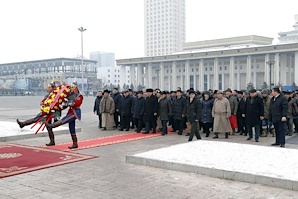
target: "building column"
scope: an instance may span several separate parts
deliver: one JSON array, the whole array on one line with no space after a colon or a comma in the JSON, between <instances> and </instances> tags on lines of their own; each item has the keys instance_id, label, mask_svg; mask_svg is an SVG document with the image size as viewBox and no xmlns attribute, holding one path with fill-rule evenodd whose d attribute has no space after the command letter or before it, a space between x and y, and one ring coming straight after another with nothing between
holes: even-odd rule
<instances>
[{"instance_id":1,"label":"building column","mask_svg":"<svg viewBox=\"0 0 298 199\"><path fill-rule=\"evenodd\" d=\"M256 89L257 87L257 65L256 61L257 63L256 58L255 56L253 59L253 67L254 65L253 69L252 73L253 71L253 83Z\"/></svg>"},{"instance_id":2,"label":"building column","mask_svg":"<svg viewBox=\"0 0 298 199\"><path fill-rule=\"evenodd\" d=\"M281 59L280 60L280 81L284 87L285 86L287 85L290 86L292 85L292 82L290 82L290 76L288 80L287 78L287 73L291 74L289 73L290 68L287 63L287 55L288 54L284 53L280 55Z\"/></svg>"},{"instance_id":3,"label":"building column","mask_svg":"<svg viewBox=\"0 0 298 199\"><path fill-rule=\"evenodd\" d=\"M164 64L162 61L159 66L160 67L159 80L158 78L159 83L159 87L162 91L166 89L163 88L165 88L164 81L164 73L165 75L164 68Z\"/></svg>"},{"instance_id":4,"label":"building column","mask_svg":"<svg viewBox=\"0 0 298 199\"><path fill-rule=\"evenodd\" d=\"M172 89L170 90L177 90L177 74L176 65L176 61L173 61L172 64L172 79L171 77L172 81Z\"/></svg>"},{"instance_id":5,"label":"building column","mask_svg":"<svg viewBox=\"0 0 298 199\"><path fill-rule=\"evenodd\" d=\"M270 81L269 83L270 79L270 70L269 66L270 67L268 63L267 63L270 59L270 54L266 54L265 56L264 71L264 82L266 82L269 87L270 85Z\"/></svg>"},{"instance_id":6,"label":"building column","mask_svg":"<svg viewBox=\"0 0 298 199\"><path fill-rule=\"evenodd\" d=\"M251 55L247 56L246 73L246 85L251 82L252 82L251 77Z\"/></svg>"},{"instance_id":7,"label":"building column","mask_svg":"<svg viewBox=\"0 0 298 199\"><path fill-rule=\"evenodd\" d=\"M218 90L218 85L219 87L218 82L218 58L215 58L214 61L214 75L213 84L213 88L210 89L214 90Z\"/></svg>"},{"instance_id":8,"label":"building column","mask_svg":"<svg viewBox=\"0 0 298 199\"><path fill-rule=\"evenodd\" d=\"M121 65L120 68L120 88L123 88L123 86L126 82L126 66L125 65Z\"/></svg>"},{"instance_id":9,"label":"building column","mask_svg":"<svg viewBox=\"0 0 298 199\"><path fill-rule=\"evenodd\" d=\"M230 75L229 86L231 89L235 89L234 81L235 73L234 58L235 57L231 57L230 60L230 71L229 69Z\"/></svg>"},{"instance_id":10,"label":"building column","mask_svg":"<svg viewBox=\"0 0 298 199\"><path fill-rule=\"evenodd\" d=\"M135 65L131 65L130 68L130 72L129 70L130 74L130 84L134 84L133 85L136 89L137 86L135 80Z\"/></svg>"},{"instance_id":11,"label":"building column","mask_svg":"<svg viewBox=\"0 0 298 199\"><path fill-rule=\"evenodd\" d=\"M204 60L202 59L200 59L199 64L199 89L200 91L204 91Z\"/></svg>"},{"instance_id":12,"label":"building column","mask_svg":"<svg viewBox=\"0 0 298 199\"><path fill-rule=\"evenodd\" d=\"M275 53L274 60L275 60L275 64L273 65L274 67L274 84L277 85L279 84L280 80L280 65L279 61L280 63L279 57L279 53Z\"/></svg>"},{"instance_id":13,"label":"building column","mask_svg":"<svg viewBox=\"0 0 298 199\"><path fill-rule=\"evenodd\" d=\"M296 81L297 83L298 77L298 50L296 53L295 51L294 64L294 81Z\"/></svg>"},{"instance_id":14,"label":"building column","mask_svg":"<svg viewBox=\"0 0 298 199\"><path fill-rule=\"evenodd\" d=\"M240 61L238 57L237 64L237 90L240 90L241 89L240 78Z\"/></svg>"},{"instance_id":15,"label":"building column","mask_svg":"<svg viewBox=\"0 0 298 199\"><path fill-rule=\"evenodd\" d=\"M148 80L148 87L146 88L152 88L152 63L149 63L147 67L148 67L148 76L147 74Z\"/></svg>"},{"instance_id":16,"label":"building column","mask_svg":"<svg viewBox=\"0 0 298 199\"><path fill-rule=\"evenodd\" d=\"M184 90L188 90L190 87L190 65L189 60L186 60L185 65L185 86Z\"/></svg>"},{"instance_id":17,"label":"building column","mask_svg":"<svg viewBox=\"0 0 298 199\"><path fill-rule=\"evenodd\" d=\"M138 64L137 67L137 88L139 85L143 86L143 77L142 79L143 73L143 65L142 64Z\"/></svg>"}]
</instances>

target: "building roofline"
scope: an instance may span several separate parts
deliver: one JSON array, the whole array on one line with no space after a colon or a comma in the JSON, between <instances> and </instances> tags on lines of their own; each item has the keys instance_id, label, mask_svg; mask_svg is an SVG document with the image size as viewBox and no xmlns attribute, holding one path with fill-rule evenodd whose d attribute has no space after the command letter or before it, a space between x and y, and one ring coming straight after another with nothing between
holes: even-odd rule
<instances>
[{"instance_id":1,"label":"building roofline","mask_svg":"<svg viewBox=\"0 0 298 199\"><path fill-rule=\"evenodd\" d=\"M63 57L59 58L54 58L48 59L36 60L28 61L18 62L6 63L0 64L0 66L9 65L22 64L26 64L40 62L58 61L66 60L67 61L81 61L81 59L73 58L68 58ZM83 60L87 62L91 63L89 62L96 64L97 62L97 61L86 59Z\"/></svg>"},{"instance_id":2,"label":"building roofline","mask_svg":"<svg viewBox=\"0 0 298 199\"><path fill-rule=\"evenodd\" d=\"M289 44L284 44L266 45L250 47L233 48L213 49L201 49L200 51L188 52L182 52L175 54L166 55L160 56L140 57L136 58L120 59L116 60L117 65L128 65L146 63L163 62L178 61L189 60L214 58L219 57L217 58L224 57L233 57L249 55L266 54L270 54L278 52L285 52L298 51L298 43L291 43Z\"/></svg>"}]
</instances>

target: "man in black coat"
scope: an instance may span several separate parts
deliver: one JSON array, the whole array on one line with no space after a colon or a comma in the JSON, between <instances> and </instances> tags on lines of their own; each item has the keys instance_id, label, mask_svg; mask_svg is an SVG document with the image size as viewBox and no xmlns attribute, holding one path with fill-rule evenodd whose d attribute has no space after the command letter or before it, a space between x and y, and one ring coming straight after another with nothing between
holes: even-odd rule
<instances>
[{"instance_id":1,"label":"man in black coat","mask_svg":"<svg viewBox=\"0 0 298 199\"><path fill-rule=\"evenodd\" d=\"M189 93L189 97L187 100L187 110L186 114L188 121L191 125L191 130L190 135L188 141L192 141L194 135L198 138L196 139L201 139L201 137L199 131L199 122L201 118L202 110L202 102L195 97L196 96L194 91L190 89Z\"/></svg>"},{"instance_id":2,"label":"man in black coat","mask_svg":"<svg viewBox=\"0 0 298 199\"><path fill-rule=\"evenodd\" d=\"M122 97L118 90L118 88L114 88L112 97L114 101L115 105L114 120L115 124L114 129L115 129L119 126L121 119L121 117L119 122L119 120L120 114L119 109Z\"/></svg>"},{"instance_id":3,"label":"man in black coat","mask_svg":"<svg viewBox=\"0 0 298 199\"><path fill-rule=\"evenodd\" d=\"M143 123L143 117L145 110L145 101L146 103L144 96L143 98L143 93L142 91L138 91L137 93L137 97L135 99L134 97L132 108L132 113L135 125L136 125L137 129L136 128L136 133L140 133L142 129Z\"/></svg>"},{"instance_id":4,"label":"man in black coat","mask_svg":"<svg viewBox=\"0 0 298 199\"><path fill-rule=\"evenodd\" d=\"M132 108L133 98L129 95L129 91L125 91L121 100L120 107L119 107L121 119L121 123L120 128L119 130L123 131L125 129L127 131L129 131L131 118L132 114Z\"/></svg>"},{"instance_id":5,"label":"man in black coat","mask_svg":"<svg viewBox=\"0 0 298 199\"><path fill-rule=\"evenodd\" d=\"M276 141L272 146L280 145L280 147L285 147L285 124L287 119L288 109L288 101L284 95L283 95L278 87L276 87L272 89L272 97L270 102L269 117L273 124L275 129L276 135Z\"/></svg>"},{"instance_id":6,"label":"man in black coat","mask_svg":"<svg viewBox=\"0 0 298 199\"><path fill-rule=\"evenodd\" d=\"M238 134L239 132L241 136L242 135L246 133L245 130L246 129L245 124L245 119L242 115L245 105L245 98L243 96L243 91L237 91L237 95L238 95L237 99L239 103L238 104L237 114L236 114L238 126Z\"/></svg>"},{"instance_id":7,"label":"man in black coat","mask_svg":"<svg viewBox=\"0 0 298 199\"><path fill-rule=\"evenodd\" d=\"M145 132L142 134L149 134L150 129L153 128L153 133L156 133L157 122L156 124L158 109L158 98L154 95L153 94L153 89L146 89L146 94L147 94L145 106L145 119L146 125Z\"/></svg>"},{"instance_id":8,"label":"man in black coat","mask_svg":"<svg viewBox=\"0 0 298 199\"><path fill-rule=\"evenodd\" d=\"M96 97L94 105L94 111L93 109L94 114L97 114L99 119L99 123L98 127L101 128L102 128L102 118L99 107L101 99L102 99L102 91L98 91L97 97Z\"/></svg>"},{"instance_id":9,"label":"man in black coat","mask_svg":"<svg viewBox=\"0 0 298 199\"><path fill-rule=\"evenodd\" d=\"M176 129L174 130L179 130L178 134L181 136L184 128L184 120L186 113L186 98L182 96L182 92L181 90L177 90L176 98L173 101L173 106L172 111L173 109L173 115L175 126Z\"/></svg>"},{"instance_id":10,"label":"man in black coat","mask_svg":"<svg viewBox=\"0 0 298 199\"><path fill-rule=\"evenodd\" d=\"M252 131L252 127L256 128L255 129L255 141L258 142L259 142L260 131L261 127L261 120L265 119L264 118L264 106L262 98L261 98L257 95L257 91L255 89L251 89L250 92L250 97L247 98L245 104L243 114L242 116L245 117L246 126L249 134L249 136L247 139L247 140L251 140L253 137Z\"/></svg>"}]
</instances>

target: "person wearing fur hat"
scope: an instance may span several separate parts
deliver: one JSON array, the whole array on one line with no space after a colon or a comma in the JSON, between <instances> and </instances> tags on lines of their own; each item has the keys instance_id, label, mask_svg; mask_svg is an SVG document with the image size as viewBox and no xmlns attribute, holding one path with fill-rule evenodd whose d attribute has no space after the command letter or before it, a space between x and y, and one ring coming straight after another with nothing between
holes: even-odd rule
<instances>
[{"instance_id":1,"label":"person wearing fur hat","mask_svg":"<svg viewBox=\"0 0 298 199\"><path fill-rule=\"evenodd\" d=\"M136 131L136 133L140 133L142 129L143 123L143 118L145 110L145 101L146 103L144 96L143 98L143 93L142 91L138 91L137 93L137 97L135 98L134 98L132 106L132 114L134 121L135 124L137 128Z\"/></svg>"},{"instance_id":2,"label":"person wearing fur hat","mask_svg":"<svg viewBox=\"0 0 298 199\"><path fill-rule=\"evenodd\" d=\"M110 91L106 90L104 90L104 95L100 103L100 111L102 114L102 131L107 130L107 128L113 128L114 126L114 122L115 104L113 98L109 95L110 93Z\"/></svg>"},{"instance_id":3,"label":"person wearing fur hat","mask_svg":"<svg viewBox=\"0 0 298 199\"><path fill-rule=\"evenodd\" d=\"M163 91L162 93L161 91L161 96L159 100L158 107L158 115L162 125L162 133L160 134L164 135L168 133L167 126L167 125L170 115L172 115L172 107L170 102L171 101L167 99L167 95L165 91Z\"/></svg>"},{"instance_id":4,"label":"person wearing fur hat","mask_svg":"<svg viewBox=\"0 0 298 199\"><path fill-rule=\"evenodd\" d=\"M45 122L46 127L51 130L53 130L52 129L64 124L69 123L69 129L73 143L72 146L67 147L70 149L78 148L78 142L76 134L75 125L75 121L76 119L80 120L81 118L81 111L80 106L82 105L83 101L83 95L81 95L78 89L78 86L76 82L74 82L71 84L70 91L71 89L71 94L68 98L68 103L69 111L68 109L67 115L60 120L52 124Z\"/></svg>"},{"instance_id":5,"label":"person wearing fur hat","mask_svg":"<svg viewBox=\"0 0 298 199\"><path fill-rule=\"evenodd\" d=\"M23 122L22 122L17 119L17 123L18 123L20 128L22 128L28 125L30 125L36 122L43 116L42 113L38 113L35 117L30 119ZM48 84L47 89L47 93L48 93L43 99L41 103L42 104L44 100L46 100L50 94L51 93L55 90L56 86L57 85L53 82L52 82ZM50 141L46 146L51 146L55 145L55 143L54 134L52 129L47 128L48 134ZM61 111L58 112L56 109L54 116L54 122L58 121L58 120L61 115ZM51 120L47 123L51 124L52 122L52 120Z\"/></svg>"},{"instance_id":6,"label":"person wearing fur hat","mask_svg":"<svg viewBox=\"0 0 298 199\"><path fill-rule=\"evenodd\" d=\"M186 108L186 113L187 119L190 124L190 133L188 141L192 141L194 135L198 138L196 139L201 139L201 137L199 131L199 122L201 117L202 109L202 104L200 100L199 100L195 97L196 95L194 90L191 90L187 93L189 93L189 98L187 99Z\"/></svg>"}]
</instances>

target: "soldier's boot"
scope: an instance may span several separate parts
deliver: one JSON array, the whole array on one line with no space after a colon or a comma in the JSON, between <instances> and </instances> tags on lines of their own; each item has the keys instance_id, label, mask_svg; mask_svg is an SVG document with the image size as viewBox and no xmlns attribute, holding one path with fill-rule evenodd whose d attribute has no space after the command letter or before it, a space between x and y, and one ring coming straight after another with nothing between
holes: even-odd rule
<instances>
[{"instance_id":1,"label":"soldier's boot","mask_svg":"<svg viewBox=\"0 0 298 199\"><path fill-rule=\"evenodd\" d=\"M225 135L226 140L228 138L228 134L230 133L226 132Z\"/></svg>"},{"instance_id":2,"label":"soldier's boot","mask_svg":"<svg viewBox=\"0 0 298 199\"><path fill-rule=\"evenodd\" d=\"M262 132L261 137L267 137L267 130L265 128Z\"/></svg>"},{"instance_id":3,"label":"soldier's boot","mask_svg":"<svg viewBox=\"0 0 298 199\"><path fill-rule=\"evenodd\" d=\"M46 122L45 123L46 128L47 126L48 131L52 131L52 128L55 128L61 125L62 125L62 121L60 119L59 121L52 123L54 124L50 124Z\"/></svg>"},{"instance_id":4,"label":"soldier's boot","mask_svg":"<svg viewBox=\"0 0 298 199\"><path fill-rule=\"evenodd\" d=\"M23 127L34 123L36 121L34 119L30 119L23 122L22 122L17 119L18 120L16 120L19 125L20 128L24 128Z\"/></svg>"},{"instance_id":5,"label":"soldier's boot","mask_svg":"<svg viewBox=\"0 0 298 199\"><path fill-rule=\"evenodd\" d=\"M73 143L73 145L72 146L68 146L69 150L70 149L78 148L78 146L76 134L71 134L72 139Z\"/></svg>"},{"instance_id":6,"label":"soldier's boot","mask_svg":"<svg viewBox=\"0 0 298 199\"><path fill-rule=\"evenodd\" d=\"M50 141L47 145L46 143L46 146L54 146L55 144L54 138L54 134L52 130L48 130L48 134L50 139Z\"/></svg>"},{"instance_id":7,"label":"soldier's boot","mask_svg":"<svg viewBox=\"0 0 298 199\"><path fill-rule=\"evenodd\" d=\"M275 137L275 129L274 128L272 129L271 130L272 137Z\"/></svg>"}]
</instances>

